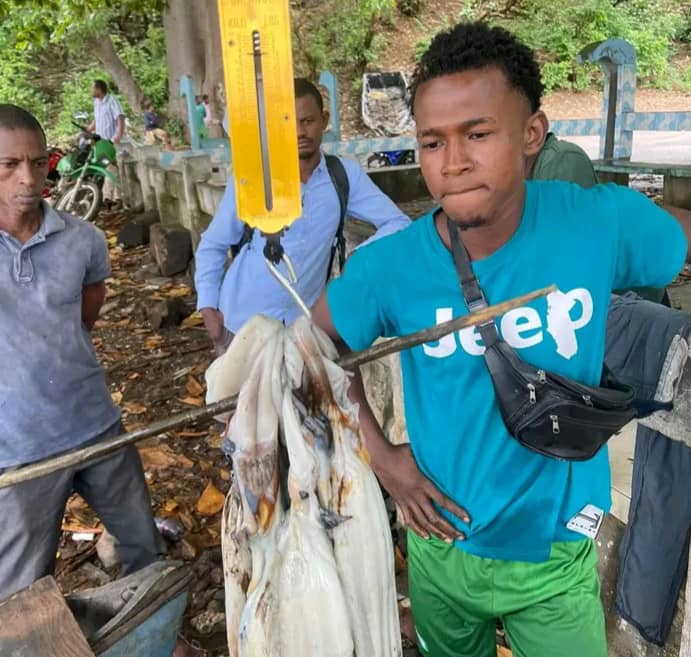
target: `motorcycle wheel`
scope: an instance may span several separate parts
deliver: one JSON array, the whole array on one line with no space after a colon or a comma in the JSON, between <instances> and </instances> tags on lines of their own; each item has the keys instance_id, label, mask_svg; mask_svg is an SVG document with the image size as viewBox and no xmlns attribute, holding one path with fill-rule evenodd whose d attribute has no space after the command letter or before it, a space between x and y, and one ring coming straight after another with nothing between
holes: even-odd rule
<instances>
[{"instance_id":1,"label":"motorcycle wheel","mask_svg":"<svg viewBox=\"0 0 691 657\"><path fill-rule=\"evenodd\" d=\"M94 221L102 205L102 191L99 185L92 181L88 180L84 180L77 191L71 208L70 213L86 221L90 222ZM61 196L56 203L56 209L60 211L66 211L67 204L70 196L73 192L73 187L69 187Z\"/></svg>"}]
</instances>

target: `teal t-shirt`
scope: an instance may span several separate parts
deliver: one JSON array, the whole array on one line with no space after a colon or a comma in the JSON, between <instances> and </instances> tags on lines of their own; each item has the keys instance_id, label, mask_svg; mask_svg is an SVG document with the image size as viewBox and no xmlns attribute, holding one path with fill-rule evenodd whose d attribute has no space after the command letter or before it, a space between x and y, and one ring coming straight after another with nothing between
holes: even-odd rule
<instances>
[{"instance_id":1,"label":"teal t-shirt","mask_svg":"<svg viewBox=\"0 0 691 657\"><path fill-rule=\"evenodd\" d=\"M554 181L526 182L526 200L521 223L512 238L493 254L472 264L490 303L500 302L555 283L559 290L497 319L500 334L528 362L588 384L599 384L603 364L607 312L612 289L643 285L665 286L681 269L688 249L680 224L641 194L613 184L584 189L574 184ZM588 503L604 509L610 508L610 472L606 447L588 462L563 462L527 450L508 434L500 415L477 330L472 327L434 342L401 353L406 420L411 446L419 467L443 491L471 514L470 527L446 514L468 537L457 546L478 556L505 560L540 561L548 559L551 542L582 539L565 524ZM363 350L378 338L405 335L467 313L451 256L438 235L431 212L404 230L360 249L348 262L345 273L328 286L327 299L335 328L352 350Z\"/></svg>"}]
</instances>

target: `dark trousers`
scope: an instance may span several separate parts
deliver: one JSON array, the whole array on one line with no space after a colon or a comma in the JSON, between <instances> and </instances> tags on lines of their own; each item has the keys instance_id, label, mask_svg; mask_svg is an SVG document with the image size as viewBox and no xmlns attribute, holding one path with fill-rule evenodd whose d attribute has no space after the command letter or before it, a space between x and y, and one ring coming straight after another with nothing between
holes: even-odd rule
<instances>
[{"instance_id":1,"label":"dark trousers","mask_svg":"<svg viewBox=\"0 0 691 657\"><path fill-rule=\"evenodd\" d=\"M166 549L153 521L150 499L139 454L133 445L85 465L64 470L0 490L0 600L28 586L39 578L53 573L65 506L71 494L76 491L90 504L114 539L117 552L123 566L123 574L127 574L143 567L156 560ZM97 439L120 433L119 424Z\"/></svg>"},{"instance_id":2,"label":"dark trousers","mask_svg":"<svg viewBox=\"0 0 691 657\"><path fill-rule=\"evenodd\" d=\"M632 493L628 522L620 550L621 561L617 591L616 607L619 614L638 629L644 638L656 644L663 644L669 633L681 585L687 569L691 518L691 496L688 491L691 480L691 448L656 431L638 425L633 471ZM608 318L606 362L617 378L635 388L640 399L653 399L665 357L676 334L687 337L691 331L691 318L688 314L648 302L627 297L613 297Z\"/></svg>"}]
</instances>

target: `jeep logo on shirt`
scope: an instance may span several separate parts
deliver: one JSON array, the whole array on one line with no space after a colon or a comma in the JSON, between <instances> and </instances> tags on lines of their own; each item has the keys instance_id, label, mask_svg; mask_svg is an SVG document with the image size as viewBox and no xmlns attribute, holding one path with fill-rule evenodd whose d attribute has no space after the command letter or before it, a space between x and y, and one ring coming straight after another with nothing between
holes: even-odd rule
<instances>
[{"instance_id":1,"label":"jeep logo on shirt","mask_svg":"<svg viewBox=\"0 0 691 657\"><path fill-rule=\"evenodd\" d=\"M555 291L547 296L547 315L545 321L534 308L527 306L511 310L496 320L500 334L509 345L517 350L534 346L543 342L545 331L554 339L558 354L569 361L578 351L577 331L585 326L591 321L593 314L593 298L586 288L576 288L568 292ZM423 344L424 353L431 358L446 358L456 351L458 342L463 350L471 356L483 356L484 349L480 335L476 327L469 327L444 337L434 344ZM453 319L452 307L436 308L436 325Z\"/></svg>"}]
</instances>

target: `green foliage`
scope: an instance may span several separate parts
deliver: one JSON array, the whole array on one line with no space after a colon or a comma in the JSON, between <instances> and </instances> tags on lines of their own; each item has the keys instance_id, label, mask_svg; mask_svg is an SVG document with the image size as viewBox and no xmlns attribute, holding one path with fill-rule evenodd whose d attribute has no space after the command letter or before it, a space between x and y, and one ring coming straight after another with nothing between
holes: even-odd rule
<instances>
[{"instance_id":1,"label":"green foliage","mask_svg":"<svg viewBox=\"0 0 691 657\"><path fill-rule=\"evenodd\" d=\"M46 97L31 82L31 78L37 72L37 67L31 63L26 54L19 52L0 58L0 103L10 103L21 106L35 115L41 123L46 123L47 115Z\"/></svg>"},{"instance_id":2,"label":"green foliage","mask_svg":"<svg viewBox=\"0 0 691 657\"><path fill-rule=\"evenodd\" d=\"M121 39L115 39L115 45L122 60L132 73L134 78L145 93L159 110L165 107L168 101L168 81L166 63L165 33L162 27L150 26L145 39L133 45Z\"/></svg>"},{"instance_id":3,"label":"green foliage","mask_svg":"<svg viewBox=\"0 0 691 657\"><path fill-rule=\"evenodd\" d=\"M43 0L37 2L22 0L0 0L0 22L5 24L10 22L20 48L44 47L48 43L80 43L74 39L80 36L99 34L106 30L111 20L117 16L124 17L132 13L147 14L156 14L162 12L168 0Z\"/></svg>"},{"instance_id":4,"label":"green foliage","mask_svg":"<svg viewBox=\"0 0 691 657\"><path fill-rule=\"evenodd\" d=\"M165 121L165 128L173 141L179 143L184 143L187 141L186 130L186 123L180 117L173 117Z\"/></svg>"},{"instance_id":5,"label":"green foliage","mask_svg":"<svg viewBox=\"0 0 691 657\"><path fill-rule=\"evenodd\" d=\"M625 0L615 3L610 0L486 0L472 0L466 3L457 20L471 20L482 19L506 27L537 51L543 73L543 80L547 89L568 88L579 90L587 88L600 78L601 73L597 66L578 64L576 60L580 51L589 44L615 37L630 41L636 50L638 75L643 85L665 87L678 82L678 75L670 61L673 50L673 40L691 32L691 18L688 12L684 12L678 0ZM431 31L416 44L416 56L420 56L428 46L432 36Z\"/></svg>"},{"instance_id":6,"label":"green foliage","mask_svg":"<svg viewBox=\"0 0 691 657\"><path fill-rule=\"evenodd\" d=\"M385 42L382 30L384 23L392 24L397 0L331 0L323 3L318 11L313 11L305 20L295 27L297 51L296 56L298 67L307 68L312 75L318 71L343 66L351 68L357 78L370 62L375 61Z\"/></svg>"},{"instance_id":7,"label":"green foliage","mask_svg":"<svg viewBox=\"0 0 691 657\"><path fill-rule=\"evenodd\" d=\"M644 83L660 86L670 81L671 69L669 63L672 39L679 27L680 17L676 10L676 0L658 0L654 4L648 0L629 0L614 6L610 0L563 0L557 4L550 0L531 0L531 7L525 16L508 21L498 20L537 50L543 63L544 81L548 89L569 87L583 89L593 82L596 69L584 67L576 63L577 54L588 44L616 37L622 38L632 43L636 50L638 75Z\"/></svg>"},{"instance_id":8,"label":"green foliage","mask_svg":"<svg viewBox=\"0 0 691 657\"><path fill-rule=\"evenodd\" d=\"M76 129L71 123L72 113L80 112L94 113L90 87L95 78L105 79L113 88L113 81L96 59L91 49L84 44L95 35L111 38L121 59L144 91L161 110L166 107L168 95L164 30L155 20L157 11L163 4L157 0L127 0L118 3L107 0L49 0L42 3L25 3L20 0L0 0L0 49L3 53L0 63L0 100L21 104L34 111L44 123L51 137L61 139L74 133ZM116 92L126 114L138 130L140 108L130 108L116 88ZM66 76L60 67L55 72L50 69L56 58L67 63L70 71ZM140 19L130 12L139 12Z\"/></svg>"}]
</instances>

